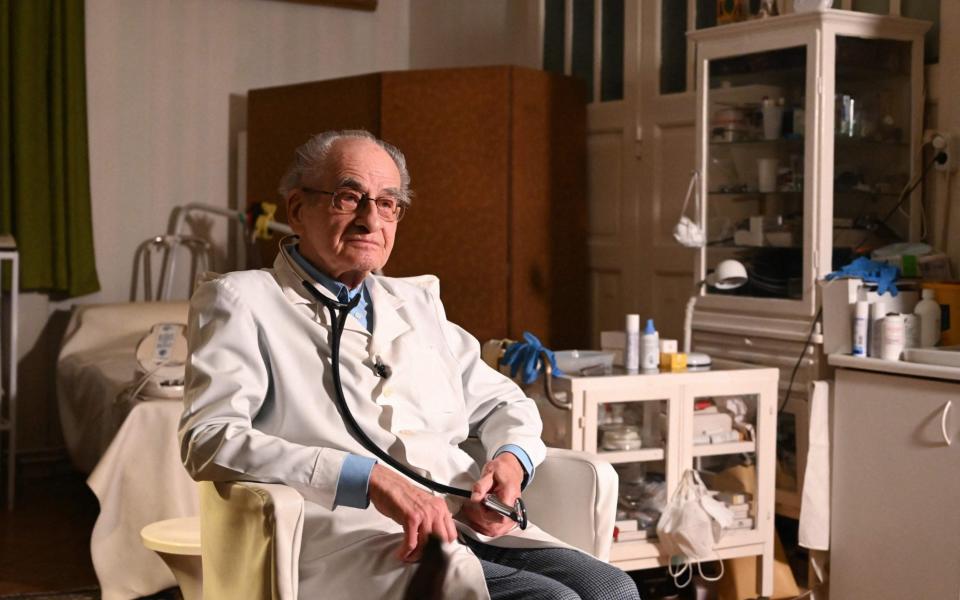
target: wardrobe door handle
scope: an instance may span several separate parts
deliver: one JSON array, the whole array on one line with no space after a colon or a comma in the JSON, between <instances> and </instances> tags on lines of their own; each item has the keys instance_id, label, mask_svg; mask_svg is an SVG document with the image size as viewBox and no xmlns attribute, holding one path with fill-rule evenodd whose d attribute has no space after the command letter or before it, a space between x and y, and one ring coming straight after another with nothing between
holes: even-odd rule
<instances>
[{"instance_id":1,"label":"wardrobe door handle","mask_svg":"<svg viewBox=\"0 0 960 600\"><path fill-rule=\"evenodd\" d=\"M944 407L942 411L941 420L941 431L944 441L948 446L951 445L952 441L948 435L947 430L947 420L951 406L952 406L952 401L948 401Z\"/></svg>"}]
</instances>

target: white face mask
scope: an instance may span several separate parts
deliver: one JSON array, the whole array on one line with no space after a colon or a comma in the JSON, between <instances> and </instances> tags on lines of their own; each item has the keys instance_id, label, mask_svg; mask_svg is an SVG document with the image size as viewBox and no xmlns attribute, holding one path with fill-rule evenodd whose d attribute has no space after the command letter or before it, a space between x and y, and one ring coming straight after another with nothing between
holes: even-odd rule
<instances>
[{"instance_id":1,"label":"white face mask","mask_svg":"<svg viewBox=\"0 0 960 600\"><path fill-rule=\"evenodd\" d=\"M661 516L657 526L658 537L663 550L681 564L675 571L673 560L668 568L678 587L685 587L692 579L692 565L696 564L701 576L708 581L718 580L723 574L721 561L721 574L714 578L704 576L699 563L718 559L713 547L721 537L723 528L729 526L733 520L733 514L725 505L712 497L696 471L687 468L678 486ZM684 573L688 577L681 583Z\"/></svg>"},{"instance_id":2,"label":"white face mask","mask_svg":"<svg viewBox=\"0 0 960 600\"><path fill-rule=\"evenodd\" d=\"M695 248L699 248L705 246L705 235L701 227L683 214L674 229L673 234L678 243L686 247Z\"/></svg>"},{"instance_id":3,"label":"white face mask","mask_svg":"<svg viewBox=\"0 0 960 600\"><path fill-rule=\"evenodd\" d=\"M686 247L696 248L703 247L706 241L706 236L704 230L696 221L700 213L700 206L699 195L697 187L698 177L698 172L694 170L691 174L690 181L681 212L681 216L674 229L673 235L677 242ZM691 196L695 196L694 209L695 214L693 220L686 216L686 212Z\"/></svg>"}]
</instances>

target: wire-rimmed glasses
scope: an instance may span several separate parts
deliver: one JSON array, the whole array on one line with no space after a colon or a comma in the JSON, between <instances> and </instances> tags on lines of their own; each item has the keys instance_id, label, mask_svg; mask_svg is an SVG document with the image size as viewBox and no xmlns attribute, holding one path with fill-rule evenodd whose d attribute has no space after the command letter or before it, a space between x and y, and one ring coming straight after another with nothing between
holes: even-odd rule
<instances>
[{"instance_id":1,"label":"wire-rimmed glasses","mask_svg":"<svg viewBox=\"0 0 960 600\"><path fill-rule=\"evenodd\" d=\"M361 191L349 188L340 188L332 192L304 187L302 191L307 194L322 194L331 196L331 208L338 213L347 214L354 214L369 202L373 202L380 219L389 222L396 222L401 220L407 208L406 203L390 195L381 196L374 198Z\"/></svg>"}]
</instances>

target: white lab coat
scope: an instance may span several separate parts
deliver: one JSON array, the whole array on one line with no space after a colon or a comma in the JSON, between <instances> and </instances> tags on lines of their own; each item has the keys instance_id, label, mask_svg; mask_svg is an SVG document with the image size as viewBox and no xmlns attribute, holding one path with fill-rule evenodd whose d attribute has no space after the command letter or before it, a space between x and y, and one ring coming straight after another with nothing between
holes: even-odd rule
<instances>
[{"instance_id":1,"label":"white lab coat","mask_svg":"<svg viewBox=\"0 0 960 600\"><path fill-rule=\"evenodd\" d=\"M402 528L373 508L332 507L341 466L348 453L373 456L349 434L335 405L330 365L330 318L326 309L307 294L299 268L281 252L272 270L236 272L205 281L192 297L188 333L190 355L186 375L185 409L180 427L181 453L186 468L196 480L252 480L283 483L294 487L308 500L300 560L301 598L400 598L413 569L392 556L402 538ZM470 434L479 434L489 460L497 449L508 443L520 445L537 465L546 457L537 407L513 382L481 361L478 341L445 318L436 277L398 279L371 275L367 280L375 317L372 335L352 316L348 317L341 345L341 377L347 403L363 430L379 447L434 480L469 489L480 474L476 463L457 446ZM479 562L463 545L451 543L444 548L452 562L445 588L449 598L488 597ZM498 545L532 547L565 545L533 525L490 542ZM372 367L377 356L393 370L388 380L377 377ZM453 514L459 509L456 498L446 497ZM333 297L323 286L316 286L320 292Z\"/></svg>"}]
</instances>

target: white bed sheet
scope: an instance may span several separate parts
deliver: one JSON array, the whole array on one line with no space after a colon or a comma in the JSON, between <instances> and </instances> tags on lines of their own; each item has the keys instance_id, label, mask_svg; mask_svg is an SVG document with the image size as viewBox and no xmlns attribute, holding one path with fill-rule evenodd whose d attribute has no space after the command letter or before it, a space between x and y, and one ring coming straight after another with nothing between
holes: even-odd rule
<instances>
[{"instance_id":1,"label":"white bed sheet","mask_svg":"<svg viewBox=\"0 0 960 600\"><path fill-rule=\"evenodd\" d=\"M104 600L124 600L148 595L176 584L172 574L156 554L142 546L139 533L143 526L158 520L200 514L197 488L180 463L176 433L183 402L177 400L124 401L122 392L134 381L135 347L155 322L186 322L187 302L94 305L78 307L70 321L58 361L57 384L62 427L69 452L76 467L90 474L87 483L100 501L100 512L91 537L91 555Z\"/></svg>"}]
</instances>

